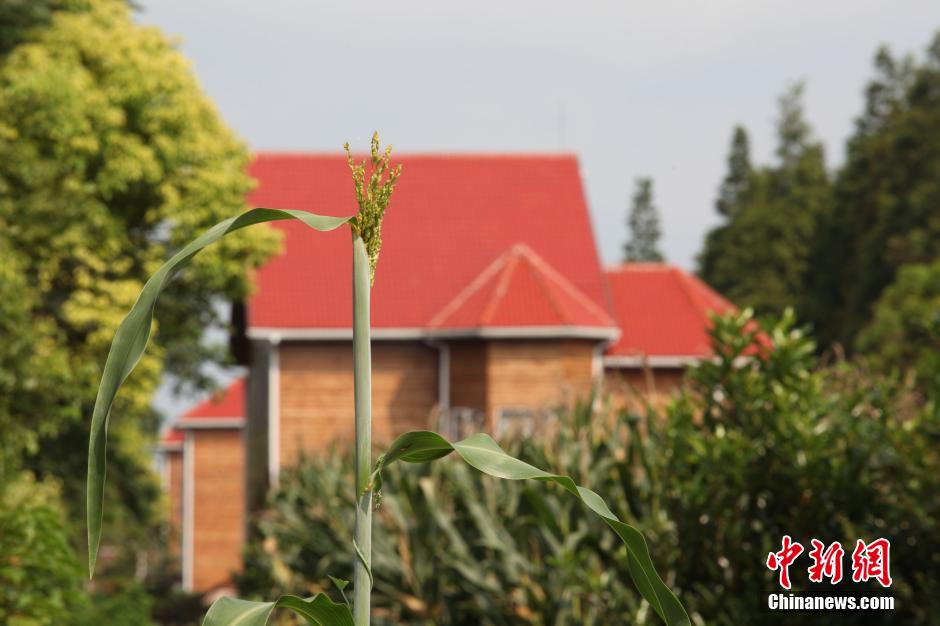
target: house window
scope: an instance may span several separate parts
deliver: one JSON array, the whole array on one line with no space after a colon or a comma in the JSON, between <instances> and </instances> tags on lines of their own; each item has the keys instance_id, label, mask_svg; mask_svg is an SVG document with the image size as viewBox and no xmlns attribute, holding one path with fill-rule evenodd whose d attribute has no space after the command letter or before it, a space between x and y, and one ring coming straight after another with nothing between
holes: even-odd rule
<instances>
[{"instance_id":1,"label":"house window","mask_svg":"<svg viewBox=\"0 0 940 626\"><path fill-rule=\"evenodd\" d=\"M452 441L462 439L483 430L485 419L485 415L481 410L470 407L453 407L445 411L442 411L439 417L439 431Z\"/></svg>"}]
</instances>

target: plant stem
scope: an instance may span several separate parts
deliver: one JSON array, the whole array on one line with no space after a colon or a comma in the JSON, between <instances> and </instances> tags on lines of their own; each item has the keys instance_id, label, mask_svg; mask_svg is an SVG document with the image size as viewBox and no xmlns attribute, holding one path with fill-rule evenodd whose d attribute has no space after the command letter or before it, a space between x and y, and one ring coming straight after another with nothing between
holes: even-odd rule
<instances>
[{"instance_id":1,"label":"plant stem","mask_svg":"<svg viewBox=\"0 0 940 626\"><path fill-rule=\"evenodd\" d=\"M354 229L353 236L353 335L356 453L356 474L357 504L355 530L355 542L358 553L355 561L353 610L355 626L370 626L370 617L372 526L373 494L370 484L372 435L371 404L370 291L370 266L365 245L359 234Z\"/></svg>"}]
</instances>

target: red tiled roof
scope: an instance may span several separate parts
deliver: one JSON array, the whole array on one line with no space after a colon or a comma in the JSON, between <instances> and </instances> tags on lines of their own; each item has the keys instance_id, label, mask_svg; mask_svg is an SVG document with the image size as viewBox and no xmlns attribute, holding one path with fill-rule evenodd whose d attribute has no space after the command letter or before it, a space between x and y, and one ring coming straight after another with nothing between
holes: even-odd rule
<instances>
[{"instance_id":1,"label":"red tiled roof","mask_svg":"<svg viewBox=\"0 0 940 626\"><path fill-rule=\"evenodd\" d=\"M711 354L708 333L709 313L722 313L734 310L734 306L700 280L678 268L663 264L649 263L632 263L606 269L606 274L616 318L622 332L620 339L606 351L608 356L638 357L702 357Z\"/></svg>"},{"instance_id":2,"label":"red tiled roof","mask_svg":"<svg viewBox=\"0 0 940 626\"><path fill-rule=\"evenodd\" d=\"M185 413L177 424L178 428L185 428L188 420L235 419L243 419L245 411L245 400L244 379L240 378L231 383L228 387L196 405Z\"/></svg>"},{"instance_id":3,"label":"red tiled roof","mask_svg":"<svg viewBox=\"0 0 940 626\"><path fill-rule=\"evenodd\" d=\"M614 332L615 323L605 310L576 288L561 274L550 266L526 244L518 243L511 247L490 264L435 316L428 325L435 329L467 329L497 327L503 328L520 326L601 328Z\"/></svg>"},{"instance_id":4,"label":"red tiled roof","mask_svg":"<svg viewBox=\"0 0 940 626\"><path fill-rule=\"evenodd\" d=\"M511 246L521 241L534 251L594 307L607 310L605 291L576 158L569 155L407 155L393 158L404 167L383 227L383 246L372 299L372 327L422 329L478 276L480 271ZM328 233L316 233L297 222L274 222L273 226L285 232L284 253L270 261L258 271L256 293L249 299L248 329L347 329L351 319L351 258L348 232L344 229ZM343 155L323 155L270 153L258 155L248 171L260 183L248 200L254 206L308 210L327 215L350 215L356 211L352 181ZM535 326L555 321L542 310L527 310L525 293L505 297L492 323ZM585 308L557 294L564 289L553 287L553 299L579 309ZM565 310L559 316L581 319L586 312ZM521 272L515 279L526 281L530 274Z\"/></svg>"},{"instance_id":5,"label":"red tiled roof","mask_svg":"<svg viewBox=\"0 0 940 626\"><path fill-rule=\"evenodd\" d=\"M177 428L171 427L164 431L159 440L159 446L165 448L175 448L182 444L185 436L183 432Z\"/></svg>"}]
</instances>

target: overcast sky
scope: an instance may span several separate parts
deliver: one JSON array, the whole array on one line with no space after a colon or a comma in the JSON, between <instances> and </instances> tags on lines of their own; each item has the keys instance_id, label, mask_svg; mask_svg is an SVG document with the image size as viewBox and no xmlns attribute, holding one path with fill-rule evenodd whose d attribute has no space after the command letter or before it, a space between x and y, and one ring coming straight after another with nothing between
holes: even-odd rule
<instances>
[{"instance_id":1,"label":"overcast sky","mask_svg":"<svg viewBox=\"0 0 940 626\"><path fill-rule=\"evenodd\" d=\"M570 2L479 0L473 2L242 0L141 0L140 22L156 25L180 41L206 91L216 101L225 119L254 149L339 150L346 139L363 148L374 128L400 151L572 151L579 157L603 261L616 262L625 236L624 217L634 177L652 175L664 230L662 246L669 260L691 269L705 231L716 219L713 207L733 124L744 123L751 133L756 159L771 159L776 98L790 81L806 79L808 116L827 148L830 168L842 161L843 143L862 104L862 90L871 73L871 59L878 44L887 43L897 52L922 51L940 23L940 1L817 0L812 2L747 0Z\"/></svg>"},{"instance_id":2,"label":"overcast sky","mask_svg":"<svg viewBox=\"0 0 940 626\"><path fill-rule=\"evenodd\" d=\"M578 154L603 262L618 262L626 233L624 219L635 176L653 176L664 229L662 247L668 260L691 270L705 232L716 220L713 204L734 123L743 123L751 133L754 158L764 162L772 157L777 97L791 81L807 80L807 115L826 146L830 169L842 160L843 144L862 105L862 91L871 74L871 60L878 44L886 43L896 52L921 52L940 25L940 0L799 0L617 1L475 0L471 2L244 0L140 0L139 22L156 25L179 40L204 88L218 105L224 118L254 149L339 150L346 140L364 149L374 128L399 151L568 151Z\"/></svg>"}]
</instances>

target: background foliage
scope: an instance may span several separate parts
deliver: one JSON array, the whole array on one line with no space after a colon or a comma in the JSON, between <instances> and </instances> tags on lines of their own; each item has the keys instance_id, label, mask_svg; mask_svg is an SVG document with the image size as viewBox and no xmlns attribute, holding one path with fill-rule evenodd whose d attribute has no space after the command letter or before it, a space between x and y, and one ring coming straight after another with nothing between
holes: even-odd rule
<instances>
[{"instance_id":1,"label":"background foliage","mask_svg":"<svg viewBox=\"0 0 940 626\"><path fill-rule=\"evenodd\" d=\"M644 528L657 562L700 624L792 623L792 615L766 610L767 594L779 591L775 575L764 566L764 559L786 533L808 545L813 537L853 546L856 538L893 537L892 564L897 611L879 614L849 613L839 617L844 624L902 623L927 625L940 608L938 525L940 509L936 501L939 425L935 416L908 405L898 385L845 363L818 369L812 342L789 316L760 328L747 313L717 321L712 336L719 360L701 364L690 373L689 387L665 415L626 416L592 412L587 405L567 414L536 438L511 442L508 447L532 463L566 472L606 497L616 513ZM391 466L384 486L375 547L376 600L386 624L570 624L657 623L631 587L623 553L610 533L587 515L585 509L543 486L491 481L458 463L444 461L430 468ZM330 589L328 575L347 576L352 564L343 549L350 540L350 457L336 452L329 458L310 459L286 475L257 526L240 591L269 597L280 592L310 593ZM835 588L808 584L808 556L792 570L796 590L853 595L882 593L879 588L847 582Z\"/></svg>"},{"instance_id":2,"label":"background foliage","mask_svg":"<svg viewBox=\"0 0 940 626\"><path fill-rule=\"evenodd\" d=\"M4 440L0 450L0 493L7 493L33 474L41 486L56 485L47 505L25 506L8 523L36 531L36 551L47 556L53 547L62 551L63 532L77 554L83 534L78 524L51 521L54 514L69 520L82 519L88 417L111 336L149 274L173 251L205 228L243 209L251 182L246 173L248 151L221 122L213 105L202 93L186 60L158 30L135 25L128 3L117 0L0 0L0 425ZM158 312L157 348L147 353L116 411L122 414L111 433L112 459L107 508L113 541L122 547L110 561L113 577L100 581L110 599L97 604L120 603L138 592L119 582L141 578L144 553L152 546L162 524L159 487L151 468L151 446L159 420L150 407L153 390L166 372L182 383L205 386L202 364L226 358L219 346L201 346L204 329L222 324L216 301L243 298L250 286L249 275L278 245L272 231L261 228L234 237L197 259L192 270L178 280ZM74 619L90 623L101 617L81 614L71 594L84 588L67 563L58 568L33 570L29 576L6 579L4 592L28 599L40 589L61 588L57 601L31 607L28 623L65 623L58 604L69 605ZM133 616L125 606L116 612Z\"/></svg>"},{"instance_id":3,"label":"background foliage","mask_svg":"<svg viewBox=\"0 0 940 626\"><path fill-rule=\"evenodd\" d=\"M802 85L793 86L781 99L777 126L778 146L774 165L758 167L751 164L746 129L735 128L725 176L716 205L723 222L708 234L699 259L699 275L738 305L755 307L758 312L779 314L785 307L794 306L801 320L812 324L822 350L837 343L850 352L863 346L856 341L872 319L877 301L904 265L931 263L940 256L940 124L940 32L921 56L897 57L884 47L874 57L875 75L866 88L864 106L846 146L845 161L833 174L827 170L821 145L814 139L801 104Z\"/></svg>"}]
</instances>

